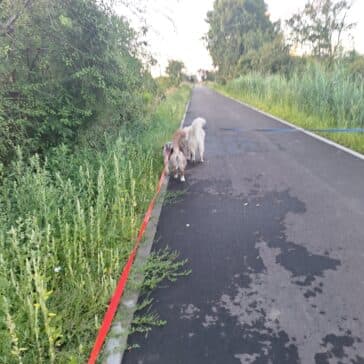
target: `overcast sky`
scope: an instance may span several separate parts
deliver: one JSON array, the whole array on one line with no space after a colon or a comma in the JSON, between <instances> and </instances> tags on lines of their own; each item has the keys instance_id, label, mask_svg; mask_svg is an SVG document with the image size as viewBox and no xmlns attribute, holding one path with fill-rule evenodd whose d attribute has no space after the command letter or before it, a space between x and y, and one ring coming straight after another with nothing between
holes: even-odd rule
<instances>
[{"instance_id":1,"label":"overcast sky","mask_svg":"<svg viewBox=\"0 0 364 364\"><path fill-rule=\"evenodd\" d=\"M188 72L195 73L199 68L208 69L212 69L212 62L202 38L208 29L208 25L205 21L207 11L212 9L214 0L139 0L144 6L144 16L150 28L148 35L148 41L150 45L150 50L153 55L158 61L158 65L152 70L154 75L158 75L164 72L168 59L175 59L183 61L186 66ZM358 23L352 33L355 40L349 42L348 47L357 49L359 52L364 53L364 20L362 14L364 14L364 0L356 0L351 10L349 20ZM282 19L283 20L288 19L291 15L304 7L306 0L292 0L288 1L280 0L266 0L268 7L268 11L271 15L272 20ZM139 24L134 16L125 12L125 8L119 7L118 12L124 15L130 20L136 28Z\"/></svg>"}]
</instances>

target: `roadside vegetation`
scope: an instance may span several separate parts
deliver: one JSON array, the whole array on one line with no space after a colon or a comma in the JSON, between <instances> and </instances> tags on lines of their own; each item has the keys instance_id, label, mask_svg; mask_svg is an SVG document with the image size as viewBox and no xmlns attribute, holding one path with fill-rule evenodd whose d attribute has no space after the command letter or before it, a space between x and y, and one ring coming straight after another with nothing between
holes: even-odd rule
<instances>
[{"instance_id":1,"label":"roadside vegetation","mask_svg":"<svg viewBox=\"0 0 364 364\"><path fill-rule=\"evenodd\" d=\"M10 173L2 179L0 190L0 288L1 292L0 313L0 362L46 363L85 362L118 277L132 247L145 210L153 194L162 168L161 147L179 124L191 90L188 86L184 86L165 98L152 117L132 129L127 126L120 129L119 135L115 140L109 139L105 141L106 149L99 152L86 146L73 155L65 148L60 150L56 156L43 161L36 155L26 161L19 152L12 164Z\"/></svg>"},{"instance_id":2,"label":"roadside vegetation","mask_svg":"<svg viewBox=\"0 0 364 364\"><path fill-rule=\"evenodd\" d=\"M362 80L354 79L348 72L344 65L336 65L329 70L319 64L313 63L307 66L303 72L295 72L288 78L279 74L264 75L260 73L250 73L230 81L224 85L216 84L211 85L214 89L226 95L245 102L291 122L306 129L310 129L317 133L360 152L364 153L364 133L340 131L336 129L364 129L364 84ZM332 128L332 131L326 133L319 130Z\"/></svg>"},{"instance_id":3,"label":"roadside vegetation","mask_svg":"<svg viewBox=\"0 0 364 364\"><path fill-rule=\"evenodd\" d=\"M348 35L355 25L347 22L347 14L351 8L351 3L347 1L328 0L322 1L312 0L307 2L303 10L293 16L286 23L286 30L284 34L280 22L272 23L266 11L267 7L264 0L252 1L224 0L215 3L214 8L208 15L210 29L206 37L207 45L214 62L218 69L214 74L207 73L207 78L212 88L226 95L231 96L291 122L304 128L313 130L317 133L360 152L364 152L364 134L359 129L364 128L364 56L359 54L354 50L345 52L342 43L343 37ZM294 55L297 50L306 52L302 55ZM322 132L318 129L331 129L331 132ZM223 42L223 37L231 41ZM341 129L352 129L350 132ZM254 23L254 27L246 25Z\"/></svg>"},{"instance_id":4,"label":"roadside vegetation","mask_svg":"<svg viewBox=\"0 0 364 364\"><path fill-rule=\"evenodd\" d=\"M0 363L85 363L116 282L132 247L144 212L154 192L162 167L161 147L178 126L191 92L191 86L177 82L172 91L152 78L149 71L152 62L135 32L124 18L117 16L107 2L75 0L66 1L44 0L35 2L17 0L0 3L0 291ZM147 264L159 268L159 277L149 278L151 289L163 277L175 279L185 262L175 262L176 253L161 252Z\"/></svg>"}]
</instances>

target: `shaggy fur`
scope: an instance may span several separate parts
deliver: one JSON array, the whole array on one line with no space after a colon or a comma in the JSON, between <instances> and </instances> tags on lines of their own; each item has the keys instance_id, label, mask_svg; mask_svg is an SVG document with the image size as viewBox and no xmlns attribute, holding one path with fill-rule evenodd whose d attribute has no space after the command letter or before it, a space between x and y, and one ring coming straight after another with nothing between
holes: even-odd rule
<instances>
[{"instance_id":1,"label":"shaggy fur","mask_svg":"<svg viewBox=\"0 0 364 364\"><path fill-rule=\"evenodd\" d=\"M185 180L184 172L187 164L186 158L182 150L184 141L186 138L186 134L182 129L177 130L173 136L172 143L166 143L163 150L164 157L165 173L169 175L169 167L171 167L175 178L176 178L180 175L181 182L184 182Z\"/></svg>"},{"instance_id":2,"label":"shaggy fur","mask_svg":"<svg viewBox=\"0 0 364 364\"><path fill-rule=\"evenodd\" d=\"M186 156L187 154L187 159L191 159L195 163L196 157L196 153L198 152L200 157L200 161L204 163L204 150L205 132L203 128L206 124L206 120L200 117L194 119L191 125L182 129L186 133L187 145L187 153L185 150Z\"/></svg>"},{"instance_id":3,"label":"shaggy fur","mask_svg":"<svg viewBox=\"0 0 364 364\"><path fill-rule=\"evenodd\" d=\"M165 176L169 175L170 171L169 172L170 157L173 151L173 149L172 142L168 142L164 144L163 149L164 170L164 172Z\"/></svg>"}]
</instances>

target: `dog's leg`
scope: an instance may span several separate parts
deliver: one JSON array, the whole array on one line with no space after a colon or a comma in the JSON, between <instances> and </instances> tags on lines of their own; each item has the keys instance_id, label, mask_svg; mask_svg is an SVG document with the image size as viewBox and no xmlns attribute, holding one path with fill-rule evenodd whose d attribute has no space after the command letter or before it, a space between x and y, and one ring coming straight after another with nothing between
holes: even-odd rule
<instances>
[{"instance_id":1,"label":"dog's leg","mask_svg":"<svg viewBox=\"0 0 364 364\"><path fill-rule=\"evenodd\" d=\"M187 163L187 162L186 158L182 158L181 161L180 169L179 167L181 177L180 178L181 182L185 182L185 178L184 174Z\"/></svg>"},{"instance_id":2,"label":"dog's leg","mask_svg":"<svg viewBox=\"0 0 364 364\"><path fill-rule=\"evenodd\" d=\"M178 172L177 168L173 168L173 170L174 178L177 179L178 177Z\"/></svg>"},{"instance_id":3,"label":"dog's leg","mask_svg":"<svg viewBox=\"0 0 364 364\"><path fill-rule=\"evenodd\" d=\"M200 158L201 162L204 162L204 143L202 142L199 143L199 148Z\"/></svg>"},{"instance_id":4,"label":"dog's leg","mask_svg":"<svg viewBox=\"0 0 364 364\"><path fill-rule=\"evenodd\" d=\"M168 176L170 172L169 171L169 161L167 155L164 159L164 172L165 176Z\"/></svg>"},{"instance_id":5,"label":"dog's leg","mask_svg":"<svg viewBox=\"0 0 364 364\"><path fill-rule=\"evenodd\" d=\"M181 182L185 182L184 169L185 168L180 168L180 172L181 176L180 178Z\"/></svg>"},{"instance_id":6,"label":"dog's leg","mask_svg":"<svg viewBox=\"0 0 364 364\"><path fill-rule=\"evenodd\" d=\"M187 152L186 155L187 153L187 158L186 158L189 162L192 158L192 153L190 149L188 148Z\"/></svg>"}]
</instances>

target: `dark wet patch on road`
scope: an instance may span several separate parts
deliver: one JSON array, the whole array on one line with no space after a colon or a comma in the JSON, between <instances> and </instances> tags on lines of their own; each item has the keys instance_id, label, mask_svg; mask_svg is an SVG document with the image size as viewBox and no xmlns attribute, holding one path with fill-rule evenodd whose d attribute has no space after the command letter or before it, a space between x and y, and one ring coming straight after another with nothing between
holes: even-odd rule
<instances>
[{"instance_id":1,"label":"dark wet patch on road","mask_svg":"<svg viewBox=\"0 0 364 364\"><path fill-rule=\"evenodd\" d=\"M277 258L277 263L283 266L292 273L293 277L304 277L306 282L312 281L316 277L322 277L325 270L335 270L340 265L340 261L323 255L315 254L311 253L304 247L291 242L285 242L283 246L281 245L282 252Z\"/></svg>"},{"instance_id":2,"label":"dark wet patch on road","mask_svg":"<svg viewBox=\"0 0 364 364\"><path fill-rule=\"evenodd\" d=\"M269 332L268 330L264 330L264 325L263 322L261 328L258 322L254 328L244 327L244 330L247 334L243 336L244 342L244 351L242 354L238 353L233 356L239 358L240 356L241 363L268 364L272 363L289 364L293 364L300 363L297 346L291 343L287 333L283 331L276 333ZM250 357L254 361L248 361Z\"/></svg>"},{"instance_id":3,"label":"dark wet patch on road","mask_svg":"<svg viewBox=\"0 0 364 364\"><path fill-rule=\"evenodd\" d=\"M280 327L279 323L279 319L282 312L274 308L269 308L257 291L251 291L235 286L235 293L225 294L219 300L214 307L218 307L216 317L223 317L227 315L235 318L242 344L239 353L233 355L244 363L265 364L272 363L293 364L300 363L298 349L295 343L295 338L289 336L287 332Z\"/></svg>"},{"instance_id":4,"label":"dark wet patch on road","mask_svg":"<svg viewBox=\"0 0 364 364\"><path fill-rule=\"evenodd\" d=\"M275 249L278 248L280 251L276 258L276 263L279 264L291 273L292 281L298 285L303 286L311 286L318 277L323 277L326 270L336 270L341 263L340 260L332 258L327 254L317 254L310 251L304 246L291 241L287 240L286 232L285 219L288 213L303 215L306 210L305 204L297 198L291 195L289 191L285 190L280 192L276 191L266 193L261 197L251 197L248 205L258 207L259 211L253 213L256 227L253 228L259 232L258 237L260 241L265 241L268 247ZM322 281L319 286L305 292L305 297L315 296L319 293L322 293ZM258 224L264 219L264 224ZM258 213L261 217L257 218Z\"/></svg>"},{"instance_id":5,"label":"dark wet patch on road","mask_svg":"<svg viewBox=\"0 0 364 364\"><path fill-rule=\"evenodd\" d=\"M333 334L326 335L322 340L321 347L322 345L323 352L315 354L315 364L330 364L333 359L339 359L341 363L364 364L364 357L356 356L356 358L350 358L346 353L346 348L351 348L355 350L355 343L361 342L361 339L352 337L351 332L346 332L348 334L340 336Z\"/></svg>"}]
</instances>

